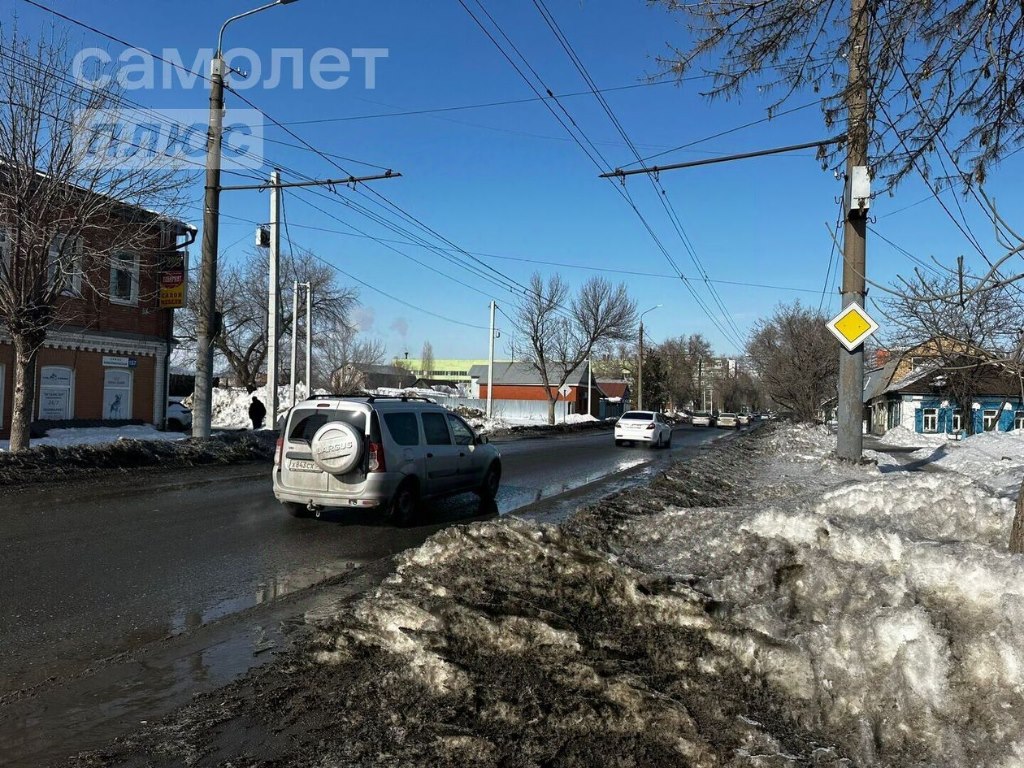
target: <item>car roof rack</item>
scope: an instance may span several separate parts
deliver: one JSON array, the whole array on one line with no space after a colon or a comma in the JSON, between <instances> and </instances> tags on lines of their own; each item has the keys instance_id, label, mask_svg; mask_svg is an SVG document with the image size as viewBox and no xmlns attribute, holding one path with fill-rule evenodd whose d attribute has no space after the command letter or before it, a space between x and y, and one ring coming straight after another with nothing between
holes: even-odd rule
<instances>
[{"instance_id":1,"label":"car roof rack","mask_svg":"<svg viewBox=\"0 0 1024 768\"><path fill-rule=\"evenodd\" d=\"M351 395L316 393L306 398L307 401L312 400L337 399L358 400L364 400L369 403L372 403L379 400L395 400L405 402L415 400L437 404L436 400L423 396L414 394L392 395L376 395L372 394L364 395Z\"/></svg>"}]
</instances>

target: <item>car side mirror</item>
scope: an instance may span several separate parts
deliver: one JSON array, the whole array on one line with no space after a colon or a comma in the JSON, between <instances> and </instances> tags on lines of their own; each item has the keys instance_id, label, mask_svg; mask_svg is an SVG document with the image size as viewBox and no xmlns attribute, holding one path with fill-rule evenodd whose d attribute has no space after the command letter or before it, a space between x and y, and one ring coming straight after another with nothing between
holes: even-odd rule
<instances>
[{"instance_id":1,"label":"car side mirror","mask_svg":"<svg viewBox=\"0 0 1024 768\"><path fill-rule=\"evenodd\" d=\"M489 442L487 435L480 435L476 437L476 443L481 445L486 444Z\"/></svg>"}]
</instances>

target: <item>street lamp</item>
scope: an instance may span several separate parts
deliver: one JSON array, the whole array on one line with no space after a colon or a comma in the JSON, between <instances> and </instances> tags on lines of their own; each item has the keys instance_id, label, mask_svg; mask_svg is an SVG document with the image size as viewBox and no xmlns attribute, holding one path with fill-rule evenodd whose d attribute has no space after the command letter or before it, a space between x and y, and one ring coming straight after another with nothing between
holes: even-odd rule
<instances>
[{"instance_id":1,"label":"street lamp","mask_svg":"<svg viewBox=\"0 0 1024 768\"><path fill-rule=\"evenodd\" d=\"M213 339L220 330L215 321L219 211L224 105L224 79L227 67L223 59L223 39L226 28L233 22L280 5L290 4L298 0L275 0L275 1L229 18L222 24L218 37L217 47L211 66L210 111L207 149L201 271L200 276L200 311L197 324L197 354L195 388L193 398L193 437L209 437L211 430L213 362Z\"/></svg>"},{"instance_id":2,"label":"street lamp","mask_svg":"<svg viewBox=\"0 0 1024 768\"><path fill-rule=\"evenodd\" d=\"M638 410L643 410L643 342L644 330L643 319L645 315L664 305L658 304L640 314L639 337L639 354L638 377Z\"/></svg>"}]
</instances>

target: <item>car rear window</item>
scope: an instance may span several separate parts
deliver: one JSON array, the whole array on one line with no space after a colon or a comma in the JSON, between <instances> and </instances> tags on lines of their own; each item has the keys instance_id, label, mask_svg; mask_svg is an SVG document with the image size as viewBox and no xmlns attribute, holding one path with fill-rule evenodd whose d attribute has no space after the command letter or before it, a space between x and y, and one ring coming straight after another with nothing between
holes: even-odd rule
<instances>
[{"instance_id":1,"label":"car rear window","mask_svg":"<svg viewBox=\"0 0 1024 768\"><path fill-rule=\"evenodd\" d=\"M628 412L622 416L623 419L636 420L645 420L649 421L654 419L654 415L653 412L642 412L638 411L636 412Z\"/></svg>"},{"instance_id":2,"label":"car rear window","mask_svg":"<svg viewBox=\"0 0 1024 768\"><path fill-rule=\"evenodd\" d=\"M294 413L291 421L291 425L288 437L291 440L309 443L318 430L327 423L343 421L355 427L360 434L364 434L366 427L366 414L362 411L342 411L331 409L304 409Z\"/></svg>"},{"instance_id":3,"label":"car rear window","mask_svg":"<svg viewBox=\"0 0 1024 768\"><path fill-rule=\"evenodd\" d=\"M393 440L400 446L419 446L419 428L415 413L388 413L383 415L385 422Z\"/></svg>"}]
</instances>

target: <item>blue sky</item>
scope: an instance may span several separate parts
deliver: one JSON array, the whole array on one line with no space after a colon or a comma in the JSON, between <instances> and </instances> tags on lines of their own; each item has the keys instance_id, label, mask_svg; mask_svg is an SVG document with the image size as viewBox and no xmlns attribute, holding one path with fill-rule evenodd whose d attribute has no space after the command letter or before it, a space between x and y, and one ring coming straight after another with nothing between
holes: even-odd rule
<instances>
[{"instance_id":1,"label":"blue sky","mask_svg":"<svg viewBox=\"0 0 1024 768\"><path fill-rule=\"evenodd\" d=\"M351 81L338 91L316 88L306 73L304 89L258 84L242 94L279 121L286 123L346 117L359 119L292 126L292 130L318 149L371 164L337 160L347 173L374 173L379 166L402 172L403 178L373 183L373 189L488 267L524 284L533 270L560 272L576 286L595 272L525 263L526 259L659 275L605 275L626 281L641 310L663 304L645 319L652 340L700 331L724 354L739 347L701 311L634 213L540 102L428 114L366 118L360 116L530 98L534 94L455 0L424 3L405 0L301 0L239 22L229 29L226 47L245 46L257 51L267 69L273 48L301 48L308 60L320 48L387 48L389 58L378 60L376 89L365 88L361 63L354 62ZM667 173L660 177L697 256L713 280L780 286L788 290L717 283L717 292L742 336L779 302L799 299L818 307L832 245L826 222L835 222L841 185L808 151ZM377 238L405 239L343 205L348 199L383 213L373 192L288 191L285 205L292 239L367 284L435 315L431 315L360 286L364 331L387 342L390 353L417 356L425 339L431 341L436 357L485 357L488 337L485 325L491 296L512 316L514 296L421 246L393 244L425 267L368 238L323 231L355 227ZM688 42L682 18L638 0L605 3L550 0L549 7L600 88L631 86L658 72L656 57ZM611 107L642 154L657 153L764 117L769 97L752 91L739 100L710 104L700 96L700 80L619 90L606 94ZM154 2L48 0L47 5L150 51L176 48L188 64L199 49L212 47L222 20L257 4L243 0ZM910 179L892 197L882 196L873 203L873 229L922 259L934 257L952 264L960 253L975 267L981 260L919 179ZM587 90L531 1L485 1L486 6L556 95ZM663 164L815 140L829 135L816 106L658 158ZM267 220L268 195L260 192L228 192L222 198L221 242L224 260L243 259L251 248L254 222ZM634 159L592 95L565 97L559 101L613 167ZM646 178L633 176L626 187L684 274L697 279L698 271ZM341 175L340 169L307 150L267 143L265 176L273 164L317 179ZM206 109L208 95L201 82L192 88L135 90L128 96L149 108ZM868 235L868 277L884 283L913 270L913 262L879 238ZM989 186L1010 222L1020 221L1021 153L997 170ZM19 0L0 0L5 18L16 12L24 31L34 32L53 18ZM960 199L967 221L986 247L998 251L977 204ZM123 47L82 28L71 27L74 45L104 47L116 56ZM189 220L201 224L201 185L197 184ZM727 328L703 281L692 285ZM294 143L282 130L269 126L268 138ZM236 94L228 94L228 109L246 107ZM838 309L831 282L823 304ZM800 106L814 99L796 94L789 106ZM514 329L507 318L499 319L506 339ZM953 194L944 197L958 214ZM225 175L224 184L243 182Z\"/></svg>"}]
</instances>

